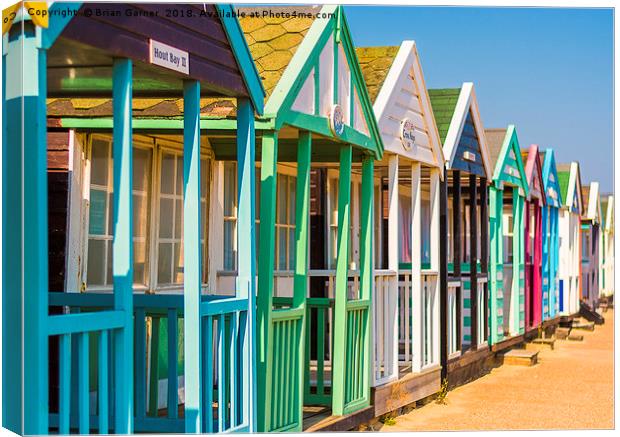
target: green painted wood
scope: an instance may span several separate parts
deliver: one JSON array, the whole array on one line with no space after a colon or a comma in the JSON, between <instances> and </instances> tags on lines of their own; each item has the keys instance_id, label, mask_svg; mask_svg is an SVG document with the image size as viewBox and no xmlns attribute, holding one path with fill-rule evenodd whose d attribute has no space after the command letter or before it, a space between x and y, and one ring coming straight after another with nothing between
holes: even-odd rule
<instances>
[{"instance_id":1,"label":"green painted wood","mask_svg":"<svg viewBox=\"0 0 620 437\"><path fill-rule=\"evenodd\" d=\"M114 344L115 406L114 410L115 432L121 434L133 433L133 421L134 411L133 398L134 386L133 363L133 247L132 166L132 61L128 59L115 59L113 66L113 118L114 122L113 135L113 237L112 250L114 301L114 310L123 311L124 327L114 333Z\"/></svg>"},{"instance_id":2,"label":"green painted wood","mask_svg":"<svg viewBox=\"0 0 620 437\"><path fill-rule=\"evenodd\" d=\"M348 335L347 326L347 299L350 223L351 181L352 146L346 145L340 147L338 198L338 225L335 294L334 321L332 365L332 415L343 415L345 404L345 369L343 365L347 358L346 348Z\"/></svg>"},{"instance_id":3,"label":"green painted wood","mask_svg":"<svg viewBox=\"0 0 620 437\"><path fill-rule=\"evenodd\" d=\"M200 83L196 81L184 81L184 151L183 155L184 173L183 223L184 241L184 365L185 391L185 433L197 433L201 431L201 400L200 396L201 378L201 330L196 328L201 326L200 320L201 268L202 262L200 237L201 233L200 200ZM176 375L177 335L176 312L168 312L168 417L175 418L177 413Z\"/></svg>"},{"instance_id":4,"label":"green painted wood","mask_svg":"<svg viewBox=\"0 0 620 437\"><path fill-rule=\"evenodd\" d=\"M257 322L257 426L259 432L267 432L271 430L272 392L271 394L273 361L272 356L273 333L271 316L272 312L273 280L275 249L274 245L275 237L276 191L276 176L278 145L277 132L270 131L263 134L262 143L261 164L260 233L258 267Z\"/></svg>"},{"instance_id":5,"label":"green painted wood","mask_svg":"<svg viewBox=\"0 0 620 437\"><path fill-rule=\"evenodd\" d=\"M174 309L168 309L167 324L168 355L167 378L168 383L167 400L167 414L168 418L175 419L178 417L178 381L177 377L178 347L178 326L177 311Z\"/></svg>"},{"instance_id":6,"label":"green painted wood","mask_svg":"<svg viewBox=\"0 0 620 437\"><path fill-rule=\"evenodd\" d=\"M146 414L146 335L145 310L137 308L134 317L135 347L134 365L135 383L135 405L136 417L144 418Z\"/></svg>"},{"instance_id":7,"label":"green painted wood","mask_svg":"<svg viewBox=\"0 0 620 437\"><path fill-rule=\"evenodd\" d=\"M241 398L231 406L233 411L240 410L241 418L241 424L248 426L248 432L256 431L256 365L256 281L256 246L255 219L256 215L255 138L255 129L254 108L249 99L238 98L237 103L237 151L238 185L237 202L238 208L237 227L238 261L237 296L244 299L246 313L244 322L239 320L239 311L233 317L237 318L236 328L246 327L243 332L240 369L233 369L233 389L240 384ZM235 416L232 424L237 424ZM233 331L236 337L237 332Z\"/></svg>"},{"instance_id":8,"label":"green painted wood","mask_svg":"<svg viewBox=\"0 0 620 437\"><path fill-rule=\"evenodd\" d=\"M499 309L503 307L503 300L499 297L501 286L498 278L499 268L503 262L502 234L503 222L502 217L503 191L492 185L489 189L489 206L490 254L490 299L489 304L490 308L490 344L495 344L503 339L503 329L499 314Z\"/></svg>"}]
</instances>

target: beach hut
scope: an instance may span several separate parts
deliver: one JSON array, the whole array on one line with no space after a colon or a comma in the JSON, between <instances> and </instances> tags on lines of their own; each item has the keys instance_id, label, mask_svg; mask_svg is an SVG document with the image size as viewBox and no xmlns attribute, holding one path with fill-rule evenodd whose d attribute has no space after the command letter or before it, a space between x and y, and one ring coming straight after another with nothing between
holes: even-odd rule
<instances>
[{"instance_id":1,"label":"beach hut","mask_svg":"<svg viewBox=\"0 0 620 437\"><path fill-rule=\"evenodd\" d=\"M491 277L489 310L490 314L490 342L495 345L515 337L525 333L524 258L525 254L524 241L524 204L529 194L529 186L522 160L515 125L510 125L504 129L487 129L486 133L494 171L489 197L490 257L490 277Z\"/></svg>"},{"instance_id":2,"label":"beach hut","mask_svg":"<svg viewBox=\"0 0 620 437\"><path fill-rule=\"evenodd\" d=\"M614 206L614 195L605 195L601 203L602 211L604 219L603 224L601 251L600 292L601 296L609 297L614 295L614 257L615 253L614 246L614 225L615 221Z\"/></svg>"},{"instance_id":3,"label":"beach hut","mask_svg":"<svg viewBox=\"0 0 620 437\"><path fill-rule=\"evenodd\" d=\"M360 70L343 8L334 6L317 7L268 7L242 8L240 22L266 91L265 116L257 119L257 135L262 143L258 149L260 182L256 197L258 230L257 379L258 430L268 432L319 429L327 424L337 430L341 418L369 412L371 374L371 301L375 280L384 281L373 276L373 232L376 215L374 161L381 158L383 147L367 90ZM218 121L223 132L235 126L229 118ZM225 139L211 141L217 148L227 148Z\"/></svg>"},{"instance_id":4,"label":"beach hut","mask_svg":"<svg viewBox=\"0 0 620 437\"><path fill-rule=\"evenodd\" d=\"M443 319L441 361L444 376L454 385L480 370L489 351L487 343L488 335L487 313L488 303L488 182L491 177L491 162L473 83L464 83L460 88L429 90L433 111L443 146L446 172L440 195L441 226L440 255L440 284L441 310Z\"/></svg>"},{"instance_id":5,"label":"beach hut","mask_svg":"<svg viewBox=\"0 0 620 437\"><path fill-rule=\"evenodd\" d=\"M581 284L581 216L583 208L581 180L578 162L573 162L569 164L558 164L558 175L563 203L560 212L559 228L560 242L559 287L559 310L561 315L572 316L579 312L579 308Z\"/></svg>"},{"instance_id":6,"label":"beach hut","mask_svg":"<svg viewBox=\"0 0 620 437\"><path fill-rule=\"evenodd\" d=\"M528 185L528 194L524 207L525 214L524 221L524 237L525 271L524 285L525 305L525 327L526 331L537 327L542 321L542 302L543 298L542 287L542 261L543 239L542 212L546 205L546 199L542 171L542 163L539 157L539 149L537 145L531 145L528 150L521 152Z\"/></svg>"},{"instance_id":7,"label":"beach hut","mask_svg":"<svg viewBox=\"0 0 620 437\"><path fill-rule=\"evenodd\" d=\"M582 186L582 196L586 206L582 215L581 222L581 278L582 284L580 301L584 302L593 310L598 306L599 296L599 281L601 230L601 208L598 182L593 182L589 185Z\"/></svg>"},{"instance_id":8,"label":"beach hut","mask_svg":"<svg viewBox=\"0 0 620 437\"><path fill-rule=\"evenodd\" d=\"M561 191L553 149L549 148L540 152L540 160L543 165L542 174L543 172L544 191L546 199L546 206L542 212L543 246L542 258L543 274L542 286L543 298L542 321L555 318L559 312L559 211L562 205Z\"/></svg>"},{"instance_id":9,"label":"beach hut","mask_svg":"<svg viewBox=\"0 0 620 437\"><path fill-rule=\"evenodd\" d=\"M361 68L367 84L385 149L384 159L375 163L375 176L381 180L381 225L374 237L376 246L375 271L376 278L373 299L373 394L375 416L377 417L437 392L441 383L440 359L439 266L439 192L444 164L442 149L416 46L413 41L404 41L400 46L358 48L357 53Z\"/></svg>"},{"instance_id":10,"label":"beach hut","mask_svg":"<svg viewBox=\"0 0 620 437\"><path fill-rule=\"evenodd\" d=\"M40 3L27 15L20 2L14 9L16 20L3 27L4 89L3 230L3 270L14 274L3 276L3 329L12 334L3 341L3 425L19 434L164 432L252 431L256 429L253 337L255 306L254 183L254 113L262 113L264 92L241 31L229 5L187 5L194 18L170 16L164 4L99 4L101 14L80 3L53 3L46 22L40 22ZM230 188L239 199L236 235L238 264L233 287L222 291L209 285L210 232L209 216L212 162L216 160L201 119L210 98L235 100L238 115L230 152L239 161L239 177ZM164 411L159 408L156 388L162 375L157 364L162 359L166 365L162 381L168 393ZM167 356L161 357L157 336L160 324L167 326Z\"/></svg>"}]
</instances>

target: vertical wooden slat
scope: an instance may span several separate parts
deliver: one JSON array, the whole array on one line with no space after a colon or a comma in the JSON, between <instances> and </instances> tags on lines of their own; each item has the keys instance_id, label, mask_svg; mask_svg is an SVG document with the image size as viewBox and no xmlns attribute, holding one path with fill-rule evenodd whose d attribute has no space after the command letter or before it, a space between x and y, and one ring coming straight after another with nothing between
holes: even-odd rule
<instances>
[{"instance_id":1,"label":"vertical wooden slat","mask_svg":"<svg viewBox=\"0 0 620 437\"><path fill-rule=\"evenodd\" d=\"M226 378L225 347L225 318L223 314L220 314L218 318L218 355L217 359L218 371L218 378L217 382L218 392L218 432L223 432L225 423L225 382Z\"/></svg>"},{"instance_id":2,"label":"vertical wooden slat","mask_svg":"<svg viewBox=\"0 0 620 437\"><path fill-rule=\"evenodd\" d=\"M448 339L447 332L448 324L447 319L448 315L447 310L448 278L448 264L447 249L449 243L445 237L448 233L447 206L447 184L448 175L444 173L444 179L440 181L439 200L439 232L442 237L439 241L439 285L440 307L440 338L444 339ZM447 342L443 341L441 345L440 352L441 376L442 380L447 377L447 373L448 351Z\"/></svg>"},{"instance_id":3,"label":"vertical wooden slat","mask_svg":"<svg viewBox=\"0 0 620 437\"><path fill-rule=\"evenodd\" d=\"M204 370L205 374L204 383L205 388L204 409L206 417L206 426L205 432L210 433L214 432L213 425L213 368L206 363L213 363L214 361L212 356L213 348L213 320L211 316L205 316L205 340L203 349L204 361L205 365Z\"/></svg>"},{"instance_id":4,"label":"vertical wooden slat","mask_svg":"<svg viewBox=\"0 0 620 437\"><path fill-rule=\"evenodd\" d=\"M174 419L178 417L178 378L177 374L178 358L178 317L176 309L168 309L167 315L168 363L167 371L168 391L167 401L168 409L168 417ZM186 318L185 323L188 322Z\"/></svg>"},{"instance_id":5,"label":"vertical wooden slat","mask_svg":"<svg viewBox=\"0 0 620 437\"><path fill-rule=\"evenodd\" d=\"M157 416L158 406L159 384L159 355L160 321L160 316L153 316L151 320L151 342L149 382L149 403L148 412L149 416Z\"/></svg>"},{"instance_id":6,"label":"vertical wooden slat","mask_svg":"<svg viewBox=\"0 0 620 437\"><path fill-rule=\"evenodd\" d=\"M323 376L324 374L325 352L325 314L327 313L327 309L320 308L317 312L317 326L315 331L318 335L317 336L318 341L317 346L317 394L321 395L324 391L324 380Z\"/></svg>"},{"instance_id":7,"label":"vertical wooden slat","mask_svg":"<svg viewBox=\"0 0 620 437\"><path fill-rule=\"evenodd\" d=\"M114 332L114 345L115 405L114 410L115 432L121 434L129 434L133 432L133 418L134 414L133 395L134 390L133 359L133 247L132 166L132 60L115 58L113 67L113 227L112 260L113 264L114 308L125 313L124 327Z\"/></svg>"},{"instance_id":8,"label":"vertical wooden slat","mask_svg":"<svg viewBox=\"0 0 620 437\"><path fill-rule=\"evenodd\" d=\"M60 357L59 368L59 434L68 434L70 429L70 414L71 404L70 400L71 392L71 334L60 335L59 350Z\"/></svg>"},{"instance_id":9,"label":"vertical wooden slat","mask_svg":"<svg viewBox=\"0 0 620 437\"><path fill-rule=\"evenodd\" d=\"M487 282L483 289L484 293L483 304L483 317L484 321L483 336L483 340L489 341L489 293L488 291L489 283L489 222L490 224L488 213L489 209L488 194L487 179L483 177L480 180L480 185L479 189L480 193L480 202L481 246L480 250L481 270L482 277L487 276Z\"/></svg>"},{"instance_id":10,"label":"vertical wooden slat","mask_svg":"<svg viewBox=\"0 0 620 437\"><path fill-rule=\"evenodd\" d=\"M478 197L478 191L477 176L471 173L469 180L469 191L470 235L470 301L470 318L471 348L475 350L478 345L478 300L477 296L478 290L478 284L477 280L478 276L477 271L478 249L477 245L478 239L478 228L477 224L478 218L478 207L477 203Z\"/></svg>"},{"instance_id":11,"label":"vertical wooden slat","mask_svg":"<svg viewBox=\"0 0 620 437\"><path fill-rule=\"evenodd\" d=\"M452 203L453 209L453 276L458 279L461 283L456 289L456 328L457 350L462 351L463 336L461 326L462 328L463 313L462 308L463 282L461 276L462 250L462 227L463 213L461 210L461 173L457 170L452 171L453 191L453 199Z\"/></svg>"},{"instance_id":12,"label":"vertical wooden slat","mask_svg":"<svg viewBox=\"0 0 620 437\"><path fill-rule=\"evenodd\" d=\"M421 237L421 165L417 162L412 162L411 167L411 277L412 323L411 327L412 347L412 361L411 363L413 372L420 372L423 365L424 339L423 335L424 331L424 314L422 290L421 261L421 246L422 242Z\"/></svg>"},{"instance_id":13,"label":"vertical wooden slat","mask_svg":"<svg viewBox=\"0 0 620 437\"><path fill-rule=\"evenodd\" d=\"M89 345L89 333L80 333L78 336L78 385L79 434L88 434L90 429L89 422Z\"/></svg>"},{"instance_id":14,"label":"vertical wooden slat","mask_svg":"<svg viewBox=\"0 0 620 437\"><path fill-rule=\"evenodd\" d=\"M99 434L108 434L108 404L109 400L108 385L108 335L108 331L106 330L100 332L98 340L98 404Z\"/></svg>"},{"instance_id":15,"label":"vertical wooden slat","mask_svg":"<svg viewBox=\"0 0 620 437\"><path fill-rule=\"evenodd\" d=\"M231 428L236 426L237 422L237 410L238 406L237 389L237 377L239 369L237 365L237 348L238 336L237 338L238 330L238 312L231 313L230 328L230 343L229 347L230 363L230 426Z\"/></svg>"},{"instance_id":16,"label":"vertical wooden slat","mask_svg":"<svg viewBox=\"0 0 620 437\"><path fill-rule=\"evenodd\" d=\"M135 383L135 403L136 417L140 418L144 418L146 414L146 333L145 310L141 308L135 310L134 325L135 339L134 372L136 380Z\"/></svg>"}]
</instances>

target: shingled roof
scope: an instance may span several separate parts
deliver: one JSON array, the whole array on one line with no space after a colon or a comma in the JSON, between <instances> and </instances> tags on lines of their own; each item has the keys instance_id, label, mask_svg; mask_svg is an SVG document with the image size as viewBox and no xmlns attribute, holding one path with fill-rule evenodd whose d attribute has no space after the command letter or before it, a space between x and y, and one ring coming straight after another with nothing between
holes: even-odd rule
<instances>
[{"instance_id":1,"label":"shingled roof","mask_svg":"<svg viewBox=\"0 0 620 437\"><path fill-rule=\"evenodd\" d=\"M273 7L253 7L239 8L239 12L245 12L245 17L240 17L239 21L266 92L267 101L306 34L314 22L314 18L305 18L309 15L316 16L322 6L292 7ZM297 16L293 18L285 18L269 16L263 17L263 11L272 11L276 9L280 15L291 15L295 11Z\"/></svg>"},{"instance_id":2,"label":"shingled roof","mask_svg":"<svg viewBox=\"0 0 620 437\"><path fill-rule=\"evenodd\" d=\"M268 10L264 7L255 7L239 8L240 12L245 12L245 17L239 17L240 24L265 89L267 101L300 44L314 21L314 18L305 18L309 14L316 15L322 6L298 7L276 7L268 7L272 11L276 9L284 14L295 12L296 18L263 17L263 11ZM112 117L112 100L108 98L81 98L77 99L62 98L47 100L49 117ZM179 117L183 115L183 98L151 98L149 99L133 99L133 116L138 117ZM212 117L236 117L236 100L232 98L202 98L200 104L201 114Z\"/></svg>"},{"instance_id":3,"label":"shingled roof","mask_svg":"<svg viewBox=\"0 0 620 437\"><path fill-rule=\"evenodd\" d=\"M379 93L397 54L399 49L399 46L383 46L381 47L364 47L356 48L356 51L363 76L367 86L369 96L372 103L374 103Z\"/></svg>"},{"instance_id":4,"label":"shingled roof","mask_svg":"<svg viewBox=\"0 0 620 437\"><path fill-rule=\"evenodd\" d=\"M461 90L460 88L452 88L448 89L429 89L428 92L431 100L431 104L442 144L445 144L445 141Z\"/></svg>"},{"instance_id":5,"label":"shingled roof","mask_svg":"<svg viewBox=\"0 0 620 437\"><path fill-rule=\"evenodd\" d=\"M485 134L491 160L491 171L495 171L504 140L506 136L507 128L493 128L491 129L485 129Z\"/></svg>"}]
</instances>

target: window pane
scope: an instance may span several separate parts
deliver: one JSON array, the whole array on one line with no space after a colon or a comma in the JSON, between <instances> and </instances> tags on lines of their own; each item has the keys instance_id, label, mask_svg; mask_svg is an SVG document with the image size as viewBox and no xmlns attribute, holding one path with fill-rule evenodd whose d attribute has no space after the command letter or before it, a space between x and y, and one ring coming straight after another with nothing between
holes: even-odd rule
<instances>
[{"instance_id":1,"label":"window pane","mask_svg":"<svg viewBox=\"0 0 620 437\"><path fill-rule=\"evenodd\" d=\"M286 223L287 215L287 203L288 177L284 175L278 174L277 177L277 197L278 209L277 222L282 224Z\"/></svg>"},{"instance_id":2,"label":"window pane","mask_svg":"<svg viewBox=\"0 0 620 437\"><path fill-rule=\"evenodd\" d=\"M91 184L103 185L107 185L108 181L108 162L110 143L108 140L98 139L92 139L91 164Z\"/></svg>"},{"instance_id":3,"label":"window pane","mask_svg":"<svg viewBox=\"0 0 620 437\"><path fill-rule=\"evenodd\" d=\"M183 203L181 199L176 199L175 218L175 230L174 235L176 239L181 239L183 234L182 235L183 229Z\"/></svg>"},{"instance_id":4,"label":"window pane","mask_svg":"<svg viewBox=\"0 0 620 437\"><path fill-rule=\"evenodd\" d=\"M90 194L89 223L89 234L94 235L106 235L106 227L107 195L106 191L104 191L97 189L91 189Z\"/></svg>"},{"instance_id":5,"label":"window pane","mask_svg":"<svg viewBox=\"0 0 620 437\"><path fill-rule=\"evenodd\" d=\"M171 278L172 248L172 243L159 243L158 264L158 283L163 284L168 284L172 283Z\"/></svg>"},{"instance_id":6,"label":"window pane","mask_svg":"<svg viewBox=\"0 0 620 437\"><path fill-rule=\"evenodd\" d=\"M167 153L163 153L162 157L161 172L161 178L160 189L162 193L169 194L174 194L174 181L175 159L174 155Z\"/></svg>"},{"instance_id":7,"label":"window pane","mask_svg":"<svg viewBox=\"0 0 620 437\"><path fill-rule=\"evenodd\" d=\"M230 217L235 216L236 194L236 164L231 162L225 162L224 165L224 215Z\"/></svg>"},{"instance_id":8,"label":"window pane","mask_svg":"<svg viewBox=\"0 0 620 437\"><path fill-rule=\"evenodd\" d=\"M145 195L139 195L133 194L133 218L134 222L133 231L133 237L147 237L147 203L148 205L147 199Z\"/></svg>"},{"instance_id":9,"label":"window pane","mask_svg":"<svg viewBox=\"0 0 620 437\"><path fill-rule=\"evenodd\" d=\"M177 168L176 177L176 194L181 195L183 195L183 190L184 172L183 157L181 156L177 156L176 163Z\"/></svg>"},{"instance_id":10,"label":"window pane","mask_svg":"<svg viewBox=\"0 0 620 437\"><path fill-rule=\"evenodd\" d=\"M134 283L137 284L146 285L147 257L146 247L146 243L142 242L134 242Z\"/></svg>"},{"instance_id":11,"label":"window pane","mask_svg":"<svg viewBox=\"0 0 620 437\"><path fill-rule=\"evenodd\" d=\"M174 246L174 258L173 263L174 261L173 267L174 275L173 279L174 283L183 283L184 257L183 247L182 243L175 243Z\"/></svg>"},{"instance_id":12,"label":"window pane","mask_svg":"<svg viewBox=\"0 0 620 437\"><path fill-rule=\"evenodd\" d=\"M89 287L95 285L104 285L105 253L105 241L99 240L89 239L88 244L88 253L87 276L87 283Z\"/></svg>"},{"instance_id":13,"label":"window pane","mask_svg":"<svg viewBox=\"0 0 620 437\"><path fill-rule=\"evenodd\" d=\"M422 243L421 248L421 260L422 264L426 267L430 264L430 223L431 219L430 214L430 200L421 200L421 239Z\"/></svg>"},{"instance_id":14,"label":"window pane","mask_svg":"<svg viewBox=\"0 0 620 437\"><path fill-rule=\"evenodd\" d=\"M160 238L172 238L173 232L173 226L174 202L172 199L162 198L160 200L160 223L159 234Z\"/></svg>"},{"instance_id":15,"label":"window pane","mask_svg":"<svg viewBox=\"0 0 620 437\"><path fill-rule=\"evenodd\" d=\"M296 256L295 247L295 229L289 229L289 270L293 270L295 266L295 254Z\"/></svg>"},{"instance_id":16,"label":"window pane","mask_svg":"<svg viewBox=\"0 0 620 437\"><path fill-rule=\"evenodd\" d=\"M289 209L289 219L288 223L295 224L296 202L296 177L289 177L289 188L290 198L288 207Z\"/></svg>"},{"instance_id":17,"label":"window pane","mask_svg":"<svg viewBox=\"0 0 620 437\"><path fill-rule=\"evenodd\" d=\"M106 284L111 285L113 282L113 271L112 266L113 268L112 259L112 242L113 241L109 240L106 242L107 250L107 280Z\"/></svg>"},{"instance_id":18,"label":"window pane","mask_svg":"<svg viewBox=\"0 0 620 437\"><path fill-rule=\"evenodd\" d=\"M278 229L278 270L287 270L287 229L282 227Z\"/></svg>"},{"instance_id":19,"label":"window pane","mask_svg":"<svg viewBox=\"0 0 620 437\"><path fill-rule=\"evenodd\" d=\"M114 229L113 225L114 221L114 212L113 193L109 191L108 196L108 227L106 231L107 236L108 235L112 235Z\"/></svg>"},{"instance_id":20,"label":"window pane","mask_svg":"<svg viewBox=\"0 0 620 437\"><path fill-rule=\"evenodd\" d=\"M133 151L133 190L147 191L149 187L151 178L151 151L146 149L134 148Z\"/></svg>"},{"instance_id":21,"label":"window pane","mask_svg":"<svg viewBox=\"0 0 620 437\"><path fill-rule=\"evenodd\" d=\"M224 221L224 269L229 270L235 270L235 264L236 256L233 237L234 233L234 222L230 221Z\"/></svg>"}]
</instances>

